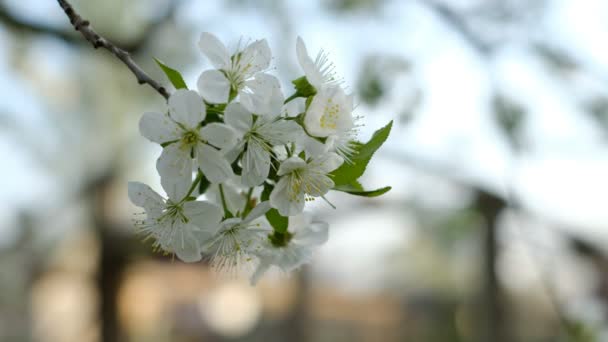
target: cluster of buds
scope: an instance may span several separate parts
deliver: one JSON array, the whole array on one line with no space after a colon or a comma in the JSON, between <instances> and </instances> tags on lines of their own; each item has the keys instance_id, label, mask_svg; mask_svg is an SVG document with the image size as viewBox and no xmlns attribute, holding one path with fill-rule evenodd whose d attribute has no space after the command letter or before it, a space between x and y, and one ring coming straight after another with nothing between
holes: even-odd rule
<instances>
[{"instance_id":1,"label":"cluster of buds","mask_svg":"<svg viewBox=\"0 0 608 342\"><path fill-rule=\"evenodd\" d=\"M353 111L353 97L343 89L326 54L321 51L314 60L310 57L302 40L298 37L296 47L297 57L305 75L293 81L294 93L286 99L277 77L270 74L271 52L266 40L254 41L231 52L212 34L202 33L199 43L200 49L214 68L199 75L197 91L188 89L179 72L158 62L177 90L169 97L167 110L161 113L145 113L140 122L140 133L150 141L160 144L163 149L156 165L166 197L161 196L144 183L129 182L129 197L134 204L144 209L143 218L136 220L137 231L154 241L154 247L187 262L196 262L205 257L218 271L230 274L248 272L253 284L272 266L288 273L310 260L313 250L328 240L328 224L314 219L310 213L304 211L307 202L319 198L323 199L330 190L371 197L386 193L390 187L366 191L357 180L364 172L373 154L389 136L391 124L377 131L367 143L356 141L357 126Z\"/></svg>"}]
</instances>

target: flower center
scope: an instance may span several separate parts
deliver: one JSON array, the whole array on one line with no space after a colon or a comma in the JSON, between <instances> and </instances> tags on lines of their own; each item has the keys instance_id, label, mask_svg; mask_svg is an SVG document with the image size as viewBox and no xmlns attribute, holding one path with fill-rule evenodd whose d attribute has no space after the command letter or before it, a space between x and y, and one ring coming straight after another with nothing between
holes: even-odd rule
<instances>
[{"instance_id":1,"label":"flower center","mask_svg":"<svg viewBox=\"0 0 608 342\"><path fill-rule=\"evenodd\" d=\"M163 222L167 221L173 223L179 222L183 223L187 223L189 220L184 213L181 204L169 203L169 201L165 211L157 220L159 222Z\"/></svg>"},{"instance_id":2,"label":"flower center","mask_svg":"<svg viewBox=\"0 0 608 342\"><path fill-rule=\"evenodd\" d=\"M340 112L340 105L336 103L333 103L333 99L329 98L324 106L324 110L323 114L320 119L320 126L323 128L336 129L337 126L338 116Z\"/></svg>"},{"instance_id":3,"label":"flower center","mask_svg":"<svg viewBox=\"0 0 608 342\"><path fill-rule=\"evenodd\" d=\"M183 147L193 147L200 139L198 132L194 131L188 131L182 136L181 143Z\"/></svg>"}]
</instances>

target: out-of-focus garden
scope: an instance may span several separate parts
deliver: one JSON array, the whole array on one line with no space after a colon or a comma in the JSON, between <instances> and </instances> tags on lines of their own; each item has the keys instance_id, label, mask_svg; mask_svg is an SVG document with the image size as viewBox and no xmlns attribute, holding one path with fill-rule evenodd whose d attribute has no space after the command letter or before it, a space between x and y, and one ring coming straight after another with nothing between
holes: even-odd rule
<instances>
[{"instance_id":1,"label":"out-of-focus garden","mask_svg":"<svg viewBox=\"0 0 608 342\"><path fill-rule=\"evenodd\" d=\"M318 0L313 1L245 0L136 0L72 1L75 8L101 34L128 52L152 77L171 87L153 57L183 72L190 85L208 65L196 45L201 32L210 31L233 46L240 40L267 38L274 55L275 73L285 85L302 74L295 56L296 36L302 36L310 51L327 50L350 92L355 93L356 113L362 117L361 139L365 139L389 120L396 120L390 137L366 172L365 183L377 187L392 184L393 190L383 197L366 199L331 193L327 198L339 208L335 210L322 201L314 202L314 214L330 223L330 241L318 250L312 263L289 276L272 274L253 287L245 280L218 276L203 262L190 265L155 252L135 234L132 219L141 210L128 202L127 180L142 180L160 189L154 166L161 149L140 136L137 123L144 112L163 109L164 99L147 86L139 86L129 70L107 51L94 49L72 27L55 0L0 0L0 257L0 341L526 341L608 341L608 155L608 2L601 0Z\"/></svg>"}]
</instances>

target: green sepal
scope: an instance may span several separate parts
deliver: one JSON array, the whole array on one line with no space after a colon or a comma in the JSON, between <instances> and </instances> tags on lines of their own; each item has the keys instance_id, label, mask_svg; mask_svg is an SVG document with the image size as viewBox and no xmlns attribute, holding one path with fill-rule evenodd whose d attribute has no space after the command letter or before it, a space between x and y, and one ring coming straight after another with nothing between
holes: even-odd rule
<instances>
[{"instance_id":1,"label":"green sepal","mask_svg":"<svg viewBox=\"0 0 608 342\"><path fill-rule=\"evenodd\" d=\"M351 184L363 175L367 166L373 155L382 145L385 142L389 135L392 127L393 121L392 121L384 127L376 131L367 143L354 142L353 144L354 152L350 159L351 159L351 163L345 163L337 169L329 174L333 181L336 187L342 185L347 185Z\"/></svg>"},{"instance_id":2,"label":"green sepal","mask_svg":"<svg viewBox=\"0 0 608 342\"><path fill-rule=\"evenodd\" d=\"M273 228L274 231L283 234L287 233L288 223L288 217L283 216L279 214L279 213L276 209L272 208L265 215L268 221ZM271 192L274 186L268 184L264 184L264 189L261 195L261 200L264 201L268 200Z\"/></svg>"},{"instance_id":3,"label":"green sepal","mask_svg":"<svg viewBox=\"0 0 608 342\"><path fill-rule=\"evenodd\" d=\"M293 234L288 231L282 232L280 232L275 230L273 233L268 235L268 238L271 243L274 247L284 247L288 245L288 244L291 240L293 236Z\"/></svg>"},{"instance_id":4,"label":"green sepal","mask_svg":"<svg viewBox=\"0 0 608 342\"><path fill-rule=\"evenodd\" d=\"M165 74L169 80L176 89L186 89L188 88L180 72L170 67L169 67L162 62L156 58L154 58L155 61L159 66Z\"/></svg>"},{"instance_id":5,"label":"green sepal","mask_svg":"<svg viewBox=\"0 0 608 342\"><path fill-rule=\"evenodd\" d=\"M307 97L314 96L317 92L316 88L310 84L306 77L302 75L302 77L296 79L291 82L294 86L296 90L296 93L291 97Z\"/></svg>"},{"instance_id":6,"label":"green sepal","mask_svg":"<svg viewBox=\"0 0 608 342\"><path fill-rule=\"evenodd\" d=\"M185 198L186 203L187 202L192 201L194 201L198 198L193 196L189 196Z\"/></svg>"}]
</instances>

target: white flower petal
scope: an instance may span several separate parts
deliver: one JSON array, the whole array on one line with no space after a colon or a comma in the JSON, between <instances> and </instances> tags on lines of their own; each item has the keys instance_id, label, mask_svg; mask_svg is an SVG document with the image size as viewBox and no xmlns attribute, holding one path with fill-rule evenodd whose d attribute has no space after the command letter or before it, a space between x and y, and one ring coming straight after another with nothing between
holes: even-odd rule
<instances>
[{"instance_id":1,"label":"white flower petal","mask_svg":"<svg viewBox=\"0 0 608 342\"><path fill-rule=\"evenodd\" d=\"M302 127L292 120L277 120L267 124L264 124L255 130L260 134L273 146L286 144L300 140L300 135L304 134Z\"/></svg>"},{"instance_id":2,"label":"white flower petal","mask_svg":"<svg viewBox=\"0 0 608 342\"><path fill-rule=\"evenodd\" d=\"M327 146L321 142L311 137L306 134L301 134L297 142L302 148L305 152L307 157L315 157L327 153Z\"/></svg>"},{"instance_id":3,"label":"white flower petal","mask_svg":"<svg viewBox=\"0 0 608 342\"><path fill-rule=\"evenodd\" d=\"M307 166L306 162L300 158L296 156L294 156L289 158L282 162L279 168L278 173L279 176L282 176L293 171L297 169L304 168Z\"/></svg>"},{"instance_id":4,"label":"white flower petal","mask_svg":"<svg viewBox=\"0 0 608 342\"><path fill-rule=\"evenodd\" d=\"M239 69L244 71L245 75L252 75L258 72L265 70L269 67L272 58L271 51L265 38L261 40L258 40L252 43L243 50L239 62Z\"/></svg>"},{"instance_id":5,"label":"white flower petal","mask_svg":"<svg viewBox=\"0 0 608 342\"><path fill-rule=\"evenodd\" d=\"M178 227L179 231L175 233L175 236L171 246L174 252L178 258L185 262L196 262L202 260L200 244L194 232L197 228L188 224Z\"/></svg>"},{"instance_id":6,"label":"white flower petal","mask_svg":"<svg viewBox=\"0 0 608 342\"><path fill-rule=\"evenodd\" d=\"M317 174L316 171L313 176L307 178L303 187L304 190L308 195L316 197L325 195L330 189L334 187L334 183L331 178L327 176L322 174Z\"/></svg>"},{"instance_id":7,"label":"white flower petal","mask_svg":"<svg viewBox=\"0 0 608 342\"><path fill-rule=\"evenodd\" d=\"M157 162L156 166L161 178L161 184L170 199L175 202L182 200L191 186L192 178L192 160L190 156L190 149L186 149L181 147L180 143L173 143L164 148Z\"/></svg>"},{"instance_id":8,"label":"white flower petal","mask_svg":"<svg viewBox=\"0 0 608 342\"><path fill-rule=\"evenodd\" d=\"M270 195L270 204L273 208L277 209L280 214L284 216L290 216L298 214L303 211L305 203L305 195L303 192L295 194L290 193L289 177L282 177L276 185Z\"/></svg>"},{"instance_id":9,"label":"white flower petal","mask_svg":"<svg viewBox=\"0 0 608 342\"><path fill-rule=\"evenodd\" d=\"M277 78L271 75L263 73L257 73L254 79L245 82L245 91L239 93L241 102L244 107L251 112L259 115L274 116L279 115L283 104L284 97L280 87L280 84Z\"/></svg>"},{"instance_id":10,"label":"white flower petal","mask_svg":"<svg viewBox=\"0 0 608 342\"><path fill-rule=\"evenodd\" d=\"M189 222L202 230L211 234L215 234L219 228L220 222L223 216L223 211L215 204L205 201L191 201L183 204L183 209L184 215L191 221Z\"/></svg>"},{"instance_id":11,"label":"white flower petal","mask_svg":"<svg viewBox=\"0 0 608 342\"><path fill-rule=\"evenodd\" d=\"M254 208L251 211L243 220L243 224L246 224L264 215L271 209L269 201L265 201L260 203Z\"/></svg>"},{"instance_id":12,"label":"white flower petal","mask_svg":"<svg viewBox=\"0 0 608 342\"><path fill-rule=\"evenodd\" d=\"M231 167L224 155L214 148L208 145L202 143L197 145L196 152L199 167L206 177L211 183L220 183L234 175Z\"/></svg>"},{"instance_id":13,"label":"white flower petal","mask_svg":"<svg viewBox=\"0 0 608 342\"><path fill-rule=\"evenodd\" d=\"M260 259L260 261L255 271L252 275L250 279L250 282L253 286L257 284L257 283L265 273L270 267L271 265L266 260L262 259Z\"/></svg>"},{"instance_id":14,"label":"white flower petal","mask_svg":"<svg viewBox=\"0 0 608 342\"><path fill-rule=\"evenodd\" d=\"M296 52L298 61L304 72L309 83L319 90L323 82L322 76L316 68L314 62L309 55L305 45L301 37L298 36L296 46Z\"/></svg>"},{"instance_id":15,"label":"white flower petal","mask_svg":"<svg viewBox=\"0 0 608 342\"><path fill-rule=\"evenodd\" d=\"M232 147L236 145L237 141L237 137L235 131L228 126L220 123L210 123L201 128L200 133L201 138L206 141L210 144L220 149L227 149Z\"/></svg>"},{"instance_id":16,"label":"white flower petal","mask_svg":"<svg viewBox=\"0 0 608 342\"><path fill-rule=\"evenodd\" d=\"M227 103L230 91L230 82L224 75L224 74L217 70L207 70L200 75L197 84L199 92L206 101L212 103Z\"/></svg>"},{"instance_id":17,"label":"white flower petal","mask_svg":"<svg viewBox=\"0 0 608 342\"><path fill-rule=\"evenodd\" d=\"M244 185L251 187L259 185L268 177L271 161L270 153L263 148L257 140L250 140L248 144L247 149L244 154L242 160L243 171L242 176L242 181Z\"/></svg>"},{"instance_id":18,"label":"white flower petal","mask_svg":"<svg viewBox=\"0 0 608 342\"><path fill-rule=\"evenodd\" d=\"M206 109L202 98L195 91L180 89L171 95L168 101L170 115L175 121L182 124L188 129L192 129L198 126L198 124L204 120L206 116Z\"/></svg>"},{"instance_id":19,"label":"white flower petal","mask_svg":"<svg viewBox=\"0 0 608 342\"><path fill-rule=\"evenodd\" d=\"M296 231L293 238L291 242L297 244L301 246L318 246L324 244L328 239L329 230L329 226L327 222L316 221L302 227ZM292 219L290 216L290 221Z\"/></svg>"},{"instance_id":20,"label":"white flower petal","mask_svg":"<svg viewBox=\"0 0 608 342\"><path fill-rule=\"evenodd\" d=\"M158 113L145 113L140 120L139 125L140 132L144 137L153 142L161 144L169 141L178 140L181 135L181 130L178 125L173 122L169 116Z\"/></svg>"},{"instance_id":21,"label":"white flower petal","mask_svg":"<svg viewBox=\"0 0 608 342\"><path fill-rule=\"evenodd\" d=\"M201 51L209 60L216 69L223 69L230 65L230 56L224 44L214 35L205 31L201 36L198 45Z\"/></svg>"},{"instance_id":22,"label":"white flower petal","mask_svg":"<svg viewBox=\"0 0 608 342\"><path fill-rule=\"evenodd\" d=\"M335 153L330 152L314 159L312 163L316 167L323 173L328 173L336 169L342 165L344 161L342 157Z\"/></svg>"},{"instance_id":23,"label":"white flower petal","mask_svg":"<svg viewBox=\"0 0 608 342\"><path fill-rule=\"evenodd\" d=\"M228 105L225 110L224 115L224 119L225 123L229 125L243 135L250 130L253 124L253 117L251 113L239 103L233 102Z\"/></svg>"},{"instance_id":24,"label":"white flower petal","mask_svg":"<svg viewBox=\"0 0 608 342\"><path fill-rule=\"evenodd\" d=\"M138 206L150 211L158 209L162 209L164 206L164 201L162 197L147 185L139 182L128 182L128 196L132 203Z\"/></svg>"}]
</instances>

